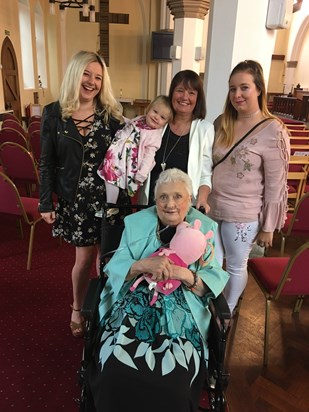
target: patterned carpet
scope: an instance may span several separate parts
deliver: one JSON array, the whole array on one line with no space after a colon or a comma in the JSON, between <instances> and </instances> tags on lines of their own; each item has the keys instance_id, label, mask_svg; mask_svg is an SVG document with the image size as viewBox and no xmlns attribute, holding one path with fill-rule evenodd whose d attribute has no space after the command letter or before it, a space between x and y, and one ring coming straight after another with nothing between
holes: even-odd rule
<instances>
[{"instance_id":1,"label":"patterned carpet","mask_svg":"<svg viewBox=\"0 0 309 412\"><path fill-rule=\"evenodd\" d=\"M81 358L83 341L72 337L69 328L71 293L71 283L70 274L74 259L74 250L72 246L62 243L51 237L51 228L43 222L38 224L35 236L32 266L30 271L26 271L28 233L25 228L25 239L20 238L13 218L0 215L1 234L0 245L0 338L1 345L0 362L0 410L4 412L44 411L49 412L75 412L79 410L75 400L79 395L78 378L77 373Z\"/></svg>"}]
</instances>

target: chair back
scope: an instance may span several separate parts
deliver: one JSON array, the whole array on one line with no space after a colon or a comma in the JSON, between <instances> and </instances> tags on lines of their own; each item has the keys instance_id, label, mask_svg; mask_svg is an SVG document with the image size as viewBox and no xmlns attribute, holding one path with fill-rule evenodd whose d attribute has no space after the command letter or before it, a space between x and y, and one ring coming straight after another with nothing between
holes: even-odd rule
<instances>
[{"instance_id":1,"label":"chair back","mask_svg":"<svg viewBox=\"0 0 309 412\"><path fill-rule=\"evenodd\" d=\"M34 130L29 134L29 138L31 149L31 151L36 162L38 164L39 162L41 150L40 143L40 130Z\"/></svg>"},{"instance_id":2,"label":"chair back","mask_svg":"<svg viewBox=\"0 0 309 412\"><path fill-rule=\"evenodd\" d=\"M0 131L0 144L4 143L5 142L14 142L19 144L28 149L29 147L29 142L27 138L16 129L14 129L7 127L3 127Z\"/></svg>"},{"instance_id":3,"label":"chair back","mask_svg":"<svg viewBox=\"0 0 309 412\"><path fill-rule=\"evenodd\" d=\"M42 116L40 115L33 115L29 118L28 122L29 126L32 122L41 122L41 120Z\"/></svg>"},{"instance_id":4,"label":"chair back","mask_svg":"<svg viewBox=\"0 0 309 412\"><path fill-rule=\"evenodd\" d=\"M13 120L19 123L21 123L20 119L16 117L13 113L3 113L2 116L2 121L9 120L7 119Z\"/></svg>"},{"instance_id":5,"label":"chair back","mask_svg":"<svg viewBox=\"0 0 309 412\"><path fill-rule=\"evenodd\" d=\"M19 193L15 185L8 176L1 172L0 173L0 213L2 213L19 216L24 216L25 213L23 205L20 199Z\"/></svg>"},{"instance_id":6,"label":"chair back","mask_svg":"<svg viewBox=\"0 0 309 412\"><path fill-rule=\"evenodd\" d=\"M292 155L296 153L294 152L297 152L297 148L299 147L303 148L299 151L305 152L309 150L309 147L308 147L307 147L309 145L309 135L308 137L294 136L295 137L290 137L290 146L292 146L292 150L291 151ZM306 150L306 146L307 148ZM305 147L305 150L304 148Z\"/></svg>"},{"instance_id":7,"label":"chair back","mask_svg":"<svg viewBox=\"0 0 309 412\"><path fill-rule=\"evenodd\" d=\"M2 172L0 172L0 213L8 214L23 218L26 224L30 225L30 232L28 246L27 267L26 265L27 270L31 270L32 255L34 239L34 236L36 224L43 220L38 209L38 204L39 202L37 198L27 197L21 197L17 188L13 181L6 175ZM21 231L23 227L20 225Z\"/></svg>"},{"instance_id":8,"label":"chair back","mask_svg":"<svg viewBox=\"0 0 309 412\"><path fill-rule=\"evenodd\" d=\"M301 130L289 130L290 136L293 137L300 137L309 138L309 129L303 129Z\"/></svg>"},{"instance_id":9,"label":"chair back","mask_svg":"<svg viewBox=\"0 0 309 412\"><path fill-rule=\"evenodd\" d=\"M308 170L307 172L307 170L308 164L303 170L299 171L288 171L287 181L288 187L288 210L290 211L294 211L301 197L303 196L305 188L307 177Z\"/></svg>"},{"instance_id":10,"label":"chair back","mask_svg":"<svg viewBox=\"0 0 309 412\"><path fill-rule=\"evenodd\" d=\"M304 130L306 129L306 125L304 124L295 124L295 123L293 124L285 123L286 127L291 131L296 130Z\"/></svg>"},{"instance_id":11,"label":"chair back","mask_svg":"<svg viewBox=\"0 0 309 412\"><path fill-rule=\"evenodd\" d=\"M309 192L302 196L297 205L291 218L286 234L288 236L295 234L308 232L309 236Z\"/></svg>"},{"instance_id":12,"label":"chair back","mask_svg":"<svg viewBox=\"0 0 309 412\"><path fill-rule=\"evenodd\" d=\"M29 139L31 134L34 131L40 131L41 122L39 121L34 121L30 123L28 127L28 131Z\"/></svg>"},{"instance_id":13,"label":"chair back","mask_svg":"<svg viewBox=\"0 0 309 412\"><path fill-rule=\"evenodd\" d=\"M309 295L309 279L308 275L309 259L309 242L304 243L291 257L278 285L277 289L273 297L276 299L281 295Z\"/></svg>"},{"instance_id":14,"label":"chair back","mask_svg":"<svg viewBox=\"0 0 309 412\"><path fill-rule=\"evenodd\" d=\"M0 159L5 173L14 181L17 179L24 182L28 182L32 184L39 185L39 175L35 161L33 155L26 149L22 146L16 143L10 142L5 142L0 145Z\"/></svg>"},{"instance_id":15,"label":"chair back","mask_svg":"<svg viewBox=\"0 0 309 412\"><path fill-rule=\"evenodd\" d=\"M6 119L8 120L4 120L2 124L2 128L4 128L8 127L16 130L27 138L28 137L28 133L27 132L24 128L18 121L10 119Z\"/></svg>"}]
</instances>

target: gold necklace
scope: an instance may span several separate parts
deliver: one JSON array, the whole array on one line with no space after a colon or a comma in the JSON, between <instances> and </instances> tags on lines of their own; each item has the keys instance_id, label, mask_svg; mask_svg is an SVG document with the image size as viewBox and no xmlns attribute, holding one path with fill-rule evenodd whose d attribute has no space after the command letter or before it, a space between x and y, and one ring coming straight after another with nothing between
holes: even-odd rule
<instances>
[{"instance_id":1,"label":"gold necklace","mask_svg":"<svg viewBox=\"0 0 309 412\"><path fill-rule=\"evenodd\" d=\"M183 133L179 136L177 140L169 152L166 154L168 142L169 141L170 131L171 130L169 126L168 127L168 133L167 137L164 151L162 160L161 167L162 171L164 171L166 167L166 162L170 155L177 145L180 140L180 139L183 135Z\"/></svg>"}]
</instances>

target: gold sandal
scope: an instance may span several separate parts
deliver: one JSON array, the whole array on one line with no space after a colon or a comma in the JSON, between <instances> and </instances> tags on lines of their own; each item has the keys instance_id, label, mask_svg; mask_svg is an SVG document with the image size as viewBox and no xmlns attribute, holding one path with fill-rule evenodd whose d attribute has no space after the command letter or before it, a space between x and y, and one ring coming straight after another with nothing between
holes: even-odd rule
<instances>
[{"instance_id":1,"label":"gold sandal","mask_svg":"<svg viewBox=\"0 0 309 412\"><path fill-rule=\"evenodd\" d=\"M70 321L70 327L73 337L80 338L84 336L84 334L85 322L83 321L79 323L78 322ZM79 312L82 310L80 309L75 309L72 304L70 306L73 311Z\"/></svg>"}]
</instances>

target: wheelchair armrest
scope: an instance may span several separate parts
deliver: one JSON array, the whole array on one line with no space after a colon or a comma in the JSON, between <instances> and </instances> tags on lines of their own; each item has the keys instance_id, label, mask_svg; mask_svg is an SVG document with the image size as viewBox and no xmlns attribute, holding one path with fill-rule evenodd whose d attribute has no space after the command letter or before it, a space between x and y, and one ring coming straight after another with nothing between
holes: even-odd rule
<instances>
[{"instance_id":1,"label":"wheelchair armrest","mask_svg":"<svg viewBox=\"0 0 309 412\"><path fill-rule=\"evenodd\" d=\"M98 308L100 297L101 291L102 291L106 281L106 279L103 275L92 279L90 279L88 286L87 292L81 309L81 315L87 320L92 321L96 315Z\"/></svg>"},{"instance_id":2,"label":"wheelchair armrest","mask_svg":"<svg viewBox=\"0 0 309 412\"><path fill-rule=\"evenodd\" d=\"M229 307L223 293L220 293L215 299L211 299L209 303L209 308L212 316L213 322L214 320L216 324L219 329L224 333L228 330L229 326L230 326L231 314Z\"/></svg>"},{"instance_id":3,"label":"wheelchair armrest","mask_svg":"<svg viewBox=\"0 0 309 412\"><path fill-rule=\"evenodd\" d=\"M231 322L231 314L227 302L222 292L217 298L210 300L209 307L211 314L211 318L207 343L208 341L209 357L208 368L209 376L216 381L216 390L219 394L227 385L229 375L226 370L224 365L226 345ZM221 411L226 409L220 409Z\"/></svg>"},{"instance_id":4,"label":"wheelchair armrest","mask_svg":"<svg viewBox=\"0 0 309 412\"><path fill-rule=\"evenodd\" d=\"M223 293L221 293L215 299L211 299L210 304L210 311L220 319L225 320L231 319L231 315L229 307Z\"/></svg>"}]
</instances>

